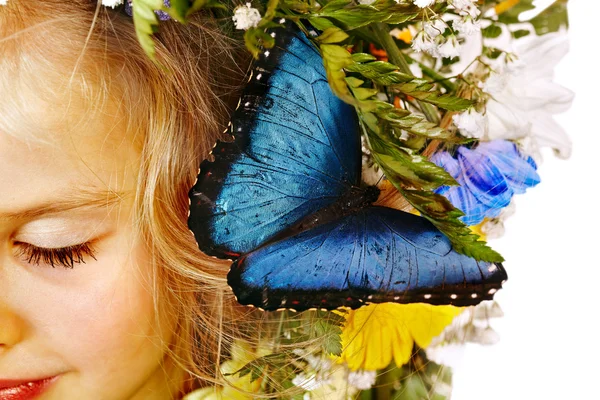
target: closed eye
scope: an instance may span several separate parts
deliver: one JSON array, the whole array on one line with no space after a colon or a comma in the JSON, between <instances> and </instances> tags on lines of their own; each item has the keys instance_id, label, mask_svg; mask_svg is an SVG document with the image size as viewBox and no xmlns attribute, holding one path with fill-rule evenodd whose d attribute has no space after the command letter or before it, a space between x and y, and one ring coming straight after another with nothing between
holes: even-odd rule
<instances>
[{"instance_id":1,"label":"closed eye","mask_svg":"<svg viewBox=\"0 0 600 400\"><path fill-rule=\"evenodd\" d=\"M96 260L95 254L96 252L92 245L92 241L84 243L60 248L49 248L39 247L28 243L20 242L15 242L14 244L18 250L18 256L29 264L38 266L43 265L54 267L59 266L70 269L74 268L75 264L86 263L85 259L89 257Z\"/></svg>"}]
</instances>

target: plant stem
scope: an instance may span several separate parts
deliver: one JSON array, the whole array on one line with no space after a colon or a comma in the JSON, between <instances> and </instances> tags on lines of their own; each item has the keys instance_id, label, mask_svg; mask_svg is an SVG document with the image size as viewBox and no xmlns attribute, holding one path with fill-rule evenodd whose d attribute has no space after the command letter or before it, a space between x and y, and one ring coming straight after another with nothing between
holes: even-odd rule
<instances>
[{"instance_id":1,"label":"plant stem","mask_svg":"<svg viewBox=\"0 0 600 400\"><path fill-rule=\"evenodd\" d=\"M397 46L394 40L389 33L389 29L387 25L383 23L375 23L373 26L373 30L377 37L381 46L385 49L391 62L398 67L401 72L413 76L405 57ZM439 116L435 108L431 105L427 103L419 101L419 104L428 121L438 124L439 120Z\"/></svg>"}]
</instances>

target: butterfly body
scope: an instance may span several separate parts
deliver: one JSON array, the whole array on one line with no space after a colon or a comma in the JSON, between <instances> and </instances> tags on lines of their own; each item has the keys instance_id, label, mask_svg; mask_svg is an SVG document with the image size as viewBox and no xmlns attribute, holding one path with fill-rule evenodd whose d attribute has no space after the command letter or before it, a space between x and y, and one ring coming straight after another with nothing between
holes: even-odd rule
<instances>
[{"instance_id":1,"label":"butterfly body","mask_svg":"<svg viewBox=\"0 0 600 400\"><path fill-rule=\"evenodd\" d=\"M454 251L448 239L426 219L394 209L372 205L379 194L377 187L363 187L360 176L361 158L360 134L355 110L331 93L319 53L302 32L288 25L277 32L275 48L265 52L257 63L249 84L232 119L230 130L233 141L218 143L213 150L214 161L203 161L197 183L190 192L191 205L189 224L201 249L208 254L223 258L235 258L228 276L228 281L240 303L268 309L291 308L298 310L317 308L333 309L341 306L358 307L365 303L386 301L468 305L489 299L507 277L501 265L478 261Z\"/></svg>"}]
</instances>

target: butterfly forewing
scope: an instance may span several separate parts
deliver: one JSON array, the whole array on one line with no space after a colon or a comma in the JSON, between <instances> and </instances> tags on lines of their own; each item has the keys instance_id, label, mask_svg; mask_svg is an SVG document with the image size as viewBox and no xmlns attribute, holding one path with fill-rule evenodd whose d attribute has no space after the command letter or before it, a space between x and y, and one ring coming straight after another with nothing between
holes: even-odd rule
<instances>
[{"instance_id":1,"label":"butterfly forewing","mask_svg":"<svg viewBox=\"0 0 600 400\"><path fill-rule=\"evenodd\" d=\"M220 142L213 150L214 162L203 162L197 183L190 192L191 206L189 225L203 251L209 254L224 257L249 252L298 221L335 201L359 181L360 161L360 141L355 111L331 93L319 53L301 32L288 27L277 31L276 47L263 53L253 72L251 80L232 119L231 133L235 139L231 142Z\"/></svg>"}]
</instances>

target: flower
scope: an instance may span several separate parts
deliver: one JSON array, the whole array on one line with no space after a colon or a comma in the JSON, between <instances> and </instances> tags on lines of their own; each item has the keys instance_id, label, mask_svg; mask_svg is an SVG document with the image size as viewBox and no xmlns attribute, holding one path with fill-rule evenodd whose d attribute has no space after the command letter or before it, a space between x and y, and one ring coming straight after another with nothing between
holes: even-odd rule
<instances>
[{"instance_id":1,"label":"flower","mask_svg":"<svg viewBox=\"0 0 600 400\"><path fill-rule=\"evenodd\" d=\"M447 40L443 43L439 45L438 49L438 53L437 58L451 58L458 57L460 54L459 49L460 51L460 46L455 36L453 36L446 38Z\"/></svg>"},{"instance_id":2,"label":"flower","mask_svg":"<svg viewBox=\"0 0 600 400\"><path fill-rule=\"evenodd\" d=\"M393 359L398 366L405 364L411 357L414 343L423 348L427 347L433 338L442 332L445 327L450 324L453 318L460 313L461 309L453 306L435 306L420 303L410 304L383 303L364 306L356 310L349 310L345 315L346 323L342 330L342 353L338 361L347 363L349 370L375 370L387 367Z\"/></svg>"},{"instance_id":3,"label":"flower","mask_svg":"<svg viewBox=\"0 0 600 400\"><path fill-rule=\"evenodd\" d=\"M477 7L474 0L452 0L451 3L454 8L460 15L465 16L469 16L475 18L480 15L480 11Z\"/></svg>"},{"instance_id":4,"label":"flower","mask_svg":"<svg viewBox=\"0 0 600 400\"><path fill-rule=\"evenodd\" d=\"M417 6L421 8L429 7L430 6L434 3L435 3L435 0L413 0L413 3Z\"/></svg>"},{"instance_id":5,"label":"flower","mask_svg":"<svg viewBox=\"0 0 600 400\"><path fill-rule=\"evenodd\" d=\"M520 140L525 152L539 160L541 147L551 147L560 158L568 158L571 151L571 142L564 130L553 120L553 114L566 111L572 103L574 93L553 82L553 71L556 64L568 52L568 39L563 33L557 32L518 40L515 50L518 59L518 63L508 61L496 68L497 72L491 74L482 89L491 96L486 107L489 124L488 140L507 139Z\"/></svg>"},{"instance_id":6,"label":"flower","mask_svg":"<svg viewBox=\"0 0 600 400\"><path fill-rule=\"evenodd\" d=\"M124 0L102 0L102 5L105 5L103 6L114 8L122 4L123 4Z\"/></svg>"},{"instance_id":7,"label":"flower","mask_svg":"<svg viewBox=\"0 0 600 400\"><path fill-rule=\"evenodd\" d=\"M434 38L442 34L446 29L446 23L442 20L438 19L433 22L434 23L428 22L424 22L423 24L423 28L426 33L429 37Z\"/></svg>"},{"instance_id":8,"label":"flower","mask_svg":"<svg viewBox=\"0 0 600 400\"><path fill-rule=\"evenodd\" d=\"M505 231L504 222L507 218L513 215L516 207L514 201L507 206L503 209L500 214L497 218L489 219L485 219L480 226L480 231L487 237L491 239L495 239L503 236Z\"/></svg>"},{"instance_id":9,"label":"flower","mask_svg":"<svg viewBox=\"0 0 600 400\"><path fill-rule=\"evenodd\" d=\"M429 160L444 168L461 186L444 186L437 189L436 193L443 194L456 207L466 214L460 219L467 225L477 225L485 218L493 218L499 216L502 209L510 204L513 194L524 193L526 189L535 186L541 181L536 171L537 167L532 158L524 156L520 153L515 144L508 141L496 140L491 142L480 142L478 146L472 149L462 146L458 147L456 158L445 151L435 153Z\"/></svg>"},{"instance_id":10,"label":"flower","mask_svg":"<svg viewBox=\"0 0 600 400\"><path fill-rule=\"evenodd\" d=\"M419 52L424 52L433 55L437 54L437 46L430 36L423 31L420 31L416 36L412 42L411 46L414 51Z\"/></svg>"},{"instance_id":11,"label":"flower","mask_svg":"<svg viewBox=\"0 0 600 400\"><path fill-rule=\"evenodd\" d=\"M0 0L0 5L5 6L3 5L7 5L7 0Z\"/></svg>"},{"instance_id":12,"label":"flower","mask_svg":"<svg viewBox=\"0 0 600 400\"><path fill-rule=\"evenodd\" d=\"M234 15L232 18L237 28L235 29L246 30L252 27L257 27L257 26L261 19L261 15L257 9L251 7L251 3L248 2L244 5L237 6L234 11Z\"/></svg>"},{"instance_id":13,"label":"flower","mask_svg":"<svg viewBox=\"0 0 600 400\"><path fill-rule=\"evenodd\" d=\"M465 349L465 343L474 343L482 345L491 345L497 343L499 336L490 325L490 319L497 318L501 318L504 314L497 302L493 301L489 302L483 302L473 307L468 307L447 326L442 333L435 338L426 350L427 358L432 361L438 364L442 364L451 367L455 367L459 365Z\"/></svg>"},{"instance_id":14,"label":"flower","mask_svg":"<svg viewBox=\"0 0 600 400\"><path fill-rule=\"evenodd\" d=\"M459 20L455 20L453 24L453 28L458 32L468 36L481 31L481 22L476 20L469 16L466 16Z\"/></svg>"},{"instance_id":15,"label":"flower","mask_svg":"<svg viewBox=\"0 0 600 400\"><path fill-rule=\"evenodd\" d=\"M471 109L469 111L454 115L452 119L454 123L458 128L463 136L470 138L482 138L487 131L487 118L483 115Z\"/></svg>"},{"instance_id":16,"label":"flower","mask_svg":"<svg viewBox=\"0 0 600 400\"><path fill-rule=\"evenodd\" d=\"M234 373L238 371L247 364L257 358L271 353L267 348L252 349L247 343L238 340L233 343L231 351L231 359L222 363L220 367L221 372L229 382L228 386L220 387L209 387L193 391L185 396L182 400L251 400L256 397L246 393L259 393L262 381L261 377L253 381L250 373L241 377Z\"/></svg>"},{"instance_id":17,"label":"flower","mask_svg":"<svg viewBox=\"0 0 600 400\"><path fill-rule=\"evenodd\" d=\"M367 390L371 388L375 383L377 375L376 371L366 371L353 371L348 374L348 383L352 386L360 390Z\"/></svg>"}]
</instances>

